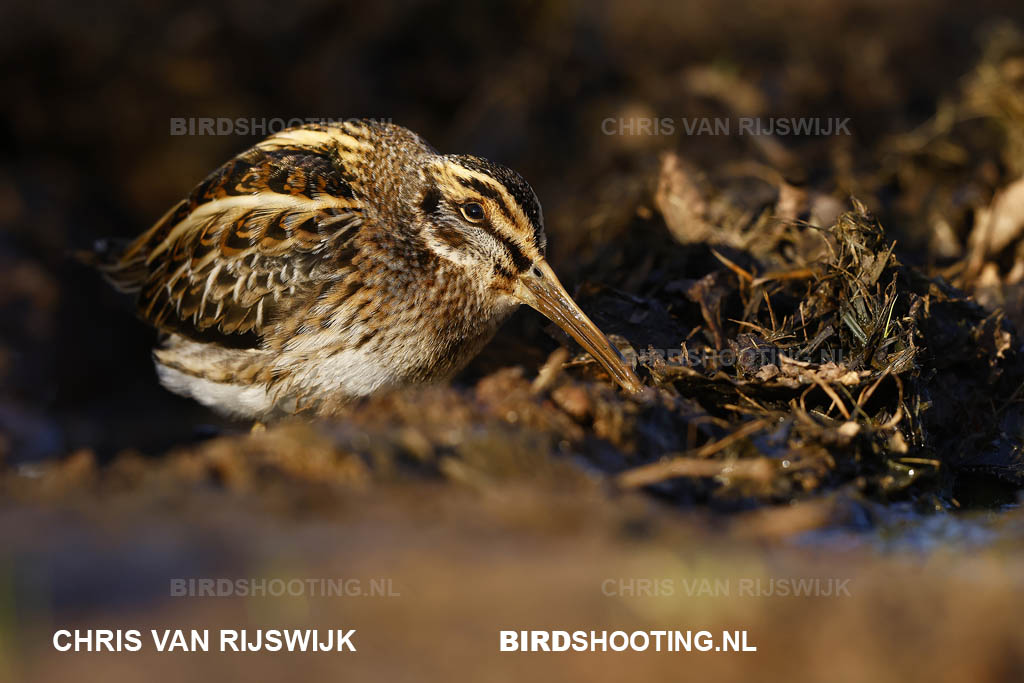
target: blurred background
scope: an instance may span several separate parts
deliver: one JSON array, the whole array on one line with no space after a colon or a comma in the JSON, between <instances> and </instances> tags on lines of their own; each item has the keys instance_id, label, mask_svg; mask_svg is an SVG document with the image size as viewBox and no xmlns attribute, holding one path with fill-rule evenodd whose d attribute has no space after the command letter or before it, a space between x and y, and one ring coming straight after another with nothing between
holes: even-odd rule
<instances>
[{"instance_id":1,"label":"blurred background","mask_svg":"<svg viewBox=\"0 0 1024 683\"><path fill-rule=\"evenodd\" d=\"M905 262L948 279L1014 325L1024 321L1021 175L1024 171L1024 6L1013 0L734 0L726 2L335 2L87 3L12 0L0 12L0 438L4 498L0 506L0 668L11 680L75 676L80 661L48 652L49 633L60 624L164 623L185 628L287 621L327 624L344 617L367 625L372 651L349 670L412 680L414 669L382 635L397 624L431 677L513 680L491 656L496 629L567 625L693 623L760 629L762 652L748 658L596 660L573 656L554 665L560 676L658 675L682 669L738 678L777 666L791 679L902 680L915 670L937 679L1012 680L1024 664L1024 649L1010 610L1021 605L1020 515L1014 505L970 524L946 520L902 534L905 509L822 498L737 519L705 517L697 494L667 508L647 496L608 497L589 466L619 456L615 417L559 428L591 465L536 454L558 453L564 436L488 435L438 466L434 445L447 419L496 421L457 392L383 403L387 421L274 434L265 441L158 387L149 355L156 336L133 317L131 304L69 256L103 237L131 237L146 229L206 174L263 136L171 134L173 118L381 117L415 130L441 151L478 154L517 169L533 185L544 206L552 263L568 284L603 281L629 292L636 265L680 234L657 196L672 152L749 216L799 196L800 218L833 220L855 194L877 216ZM346 603L211 601L166 602L168 577L273 573L289 576L392 575L406 587L406 601ZM614 599L598 589L606 576L722 576L803 575L854 577L854 597L845 602ZM505 387L497 369L522 364L530 376L558 344L533 313L519 313L456 385L485 398ZM848 119L849 136L687 136L681 119L813 117ZM242 658L173 662L159 677L244 671L255 679L300 665L323 675L345 670L327 660ZM130 676L144 657L91 656L85 677ZM485 457L500 443L515 451L508 465L482 466L496 494L461 463ZM377 451L373 428L403 455L396 470ZM978 237L979 216L1002 216L999 238ZM856 535L883 517L900 540ZM673 131L642 131L637 121L674 120ZM433 646L424 633L439 625L452 636ZM468 649L478 654L460 670L450 660ZM685 276L701 277L707 263L689 261ZM676 442L646 433L644 443Z\"/></svg>"},{"instance_id":2,"label":"blurred background","mask_svg":"<svg viewBox=\"0 0 1024 683\"><path fill-rule=\"evenodd\" d=\"M305 1L283 9L276 3L82 5L49 1L5 4L0 62L7 94L0 121L4 152L0 165L0 235L2 330L3 423L20 430L17 458L48 457L85 444L108 452L126 444L108 426L163 447L171 437L162 427L179 414L192 421L205 414L161 390L154 382L148 352L153 337L132 318L129 304L66 256L102 237L138 235L214 168L260 139L245 135L171 136L172 118L380 117L408 126L443 151L479 154L516 168L533 184L545 208L553 261L569 282L652 196L661 151L681 146L693 162L709 171L740 159L764 164L839 199L855 192L879 211L890 234L920 260L929 259L930 209L943 200L958 210L988 201L1005 170L1003 136L984 127L967 133L994 138L980 156L938 158L924 172L942 178L986 171L991 187L961 183L952 199L935 178L914 178L914 192L903 189L890 140L924 125L956 97L988 48L1012 42L1018 3L897 2L780 0L766 3L553 2L436 4L417 2L355 4ZM793 136L764 145L751 137L682 135L681 117L812 116L849 118L851 136ZM674 135L604 134L631 130L605 120L675 120ZM952 255L969 226L953 224L938 257Z\"/></svg>"}]
</instances>

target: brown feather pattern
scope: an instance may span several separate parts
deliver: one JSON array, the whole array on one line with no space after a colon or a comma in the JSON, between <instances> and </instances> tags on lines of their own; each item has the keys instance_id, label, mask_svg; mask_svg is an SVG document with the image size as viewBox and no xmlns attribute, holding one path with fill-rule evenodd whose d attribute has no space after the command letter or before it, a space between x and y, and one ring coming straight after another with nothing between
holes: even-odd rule
<instances>
[{"instance_id":1,"label":"brown feather pattern","mask_svg":"<svg viewBox=\"0 0 1024 683\"><path fill-rule=\"evenodd\" d=\"M258 418L333 405L387 387L451 376L473 356L519 303L510 298L516 274L542 255L543 235L538 202L523 180L510 171L473 157L443 157L414 133L398 126L367 121L304 126L272 136L219 167L145 233L100 268L117 287L136 294L139 316L165 334L163 345L155 354L164 384L225 412ZM485 203L506 223L470 227L457 222L456 203L469 200Z\"/></svg>"}]
</instances>

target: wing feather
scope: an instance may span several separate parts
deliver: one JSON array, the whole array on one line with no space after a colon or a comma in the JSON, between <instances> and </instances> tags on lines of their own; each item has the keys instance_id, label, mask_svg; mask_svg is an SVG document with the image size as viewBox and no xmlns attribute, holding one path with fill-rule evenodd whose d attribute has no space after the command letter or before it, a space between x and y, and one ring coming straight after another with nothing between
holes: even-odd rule
<instances>
[{"instance_id":1,"label":"wing feather","mask_svg":"<svg viewBox=\"0 0 1024 683\"><path fill-rule=\"evenodd\" d=\"M353 253L352 240L365 220L363 195L349 167L358 142L356 128L314 126L298 131L286 131L261 143L218 168L105 269L108 278L122 290L137 292L139 315L159 329L206 342L215 336L220 343L247 347L259 345L269 326L286 313L284 308L297 290L315 290L327 282L344 276Z\"/></svg>"}]
</instances>

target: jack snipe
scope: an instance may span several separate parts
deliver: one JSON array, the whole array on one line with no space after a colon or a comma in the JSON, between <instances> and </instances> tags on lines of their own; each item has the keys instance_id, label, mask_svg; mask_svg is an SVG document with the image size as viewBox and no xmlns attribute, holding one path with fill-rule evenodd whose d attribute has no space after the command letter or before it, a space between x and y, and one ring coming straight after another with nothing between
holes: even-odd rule
<instances>
[{"instance_id":1,"label":"jack snipe","mask_svg":"<svg viewBox=\"0 0 1024 683\"><path fill-rule=\"evenodd\" d=\"M642 385L613 346L570 298L545 260L545 238L540 204L530 186L515 172L472 155L440 155L416 134L396 125L365 121L302 126L271 136L216 170L149 230L123 249L99 248L95 261L119 290L136 293L139 315L162 333L162 346L153 353L161 382L168 388L227 414L261 420L297 412L325 413L352 399L403 385L447 378L463 368L521 302L534 307L562 327L599 360L618 383L633 392Z\"/></svg>"}]
</instances>

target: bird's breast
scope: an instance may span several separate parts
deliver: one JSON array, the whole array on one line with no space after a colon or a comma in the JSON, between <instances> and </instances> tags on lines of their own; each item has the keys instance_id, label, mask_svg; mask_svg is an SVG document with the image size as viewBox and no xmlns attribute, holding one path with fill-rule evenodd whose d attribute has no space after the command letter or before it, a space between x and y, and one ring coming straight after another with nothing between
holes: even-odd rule
<instances>
[{"instance_id":1,"label":"bird's breast","mask_svg":"<svg viewBox=\"0 0 1024 683\"><path fill-rule=\"evenodd\" d=\"M274 375L281 379L276 393L285 401L291 396L303 396L316 402L339 403L408 385L449 379L472 360L517 306L512 300L494 294L456 270L436 267L430 278L393 277L388 285L375 287L375 298L363 302L358 315L337 316L343 323L315 329L312 335L295 336L286 344L277 360Z\"/></svg>"}]
</instances>

